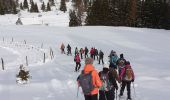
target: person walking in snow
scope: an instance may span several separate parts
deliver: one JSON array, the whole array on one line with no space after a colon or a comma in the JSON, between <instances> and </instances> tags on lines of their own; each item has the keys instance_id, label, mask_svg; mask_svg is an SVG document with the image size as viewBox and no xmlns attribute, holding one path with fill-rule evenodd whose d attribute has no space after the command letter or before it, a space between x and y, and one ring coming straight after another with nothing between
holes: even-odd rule
<instances>
[{"instance_id":1,"label":"person walking in snow","mask_svg":"<svg viewBox=\"0 0 170 100\"><path fill-rule=\"evenodd\" d=\"M95 59L95 55L98 61L98 51L95 47L94 52L95 50L94 55L94 61Z\"/></svg>"},{"instance_id":2,"label":"person walking in snow","mask_svg":"<svg viewBox=\"0 0 170 100\"><path fill-rule=\"evenodd\" d=\"M75 49L75 57L76 55L77 54L79 53L77 46Z\"/></svg>"},{"instance_id":3,"label":"person walking in snow","mask_svg":"<svg viewBox=\"0 0 170 100\"><path fill-rule=\"evenodd\" d=\"M107 57L110 57L109 63L110 61L110 67L113 68L117 69L117 65L116 65L118 58L118 57L115 51L112 50L109 56Z\"/></svg>"},{"instance_id":4,"label":"person walking in snow","mask_svg":"<svg viewBox=\"0 0 170 100\"><path fill-rule=\"evenodd\" d=\"M92 59L93 58L94 60L94 51L95 53L93 46L90 51L90 55Z\"/></svg>"},{"instance_id":5,"label":"person walking in snow","mask_svg":"<svg viewBox=\"0 0 170 100\"><path fill-rule=\"evenodd\" d=\"M60 47L61 51L62 55L64 53L65 55L65 49L64 51L65 47L63 43L61 45L61 49Z\"/></svg>"},{"instance_id":6,"label":"person walking in snow","mask_svg":"<svg viewBox=\"0 0 170 100\"><path fill-rule=\"evenodd\" d=\"M99 54L99 65L101 60L103 65L104 64L103 57L104 59L104 54L100 49Z\"/></svg>"},{"instance_id":7,"label":"person walking in snow","mask_svg":"<svg viewBox=\"0 0 170 100\"><path fill-rule=\"evenodd\" d=\"M68 43L67 50L67 55L70 55L68 54L72 55L71 52L71 47Z\"/></svg>"},{"instance_id":8,"label":"person walking in snow","mask_svg":"<svg viewBox=\"0 0 170 100\"><path fill-rule=\"evenodd\" d=\"M126 59L125 61L123 54L120 54L120 57L117 61L117 65L119 74L120 76L121 71L125 66Z\"/></svg>"},{"instance_id":9,"label":"person walking in snow","mask_svg":"<svg viewBox=\"0 0 170 100\"><path fill-rule=\"evenodd\" d=\"M102 85L102 83L99 76L97 71L96 70L93 65L93 59L91 58L86 58L85 60L85 64L84 68L81 73L78 77L77 79L78 85L79 86L82 88L85 100L98 100L98 95L99 89ZM89 73L91 78L89 79L91 80L88 80L89 81L90 81L92 82L88 82L87 84L85 84L87 81L87 80L85 80L85 82L81 82L85 79L82 79L84 75L88 75ZM87 85L87 87L91 87L92 84L92 88L86 93L85 92L87 88L86 87ZM85 87L83 86L86 85L86 86Z\"/></svg>"},{"instance_id":10,"label":"person walking in snow","mask_svg":"<svg viewBox=\"0 0 170 100\"><path fill-rule=\"evenodd\" d=\"M89 57L88 56L88 53L89 51L87 47L85 47L85 58Z\"/></svg>"},{"instance_id":11,"label":"person walking in snow","mask_svg":"<svg viewBox=\"0 0 170 100\"><path fill-rule=\"evenodd\" d=\"M118 90L118 86L116 81L118 78L117 71L115 70L109 70L109 65L107 64L105 64L102 71L99 72L99 75L102 82L102 85L100 89L99 90L99 100L114 100L115 96L115 89L116 91Z\"/></svg>"},{"instance_id":12,"label":"person walking in snow","mask_svg":"<svg viewBox=\"0 0 170 100\"><path fill-rule=\"evenodd\" d=\"M119 77L122 82L121 83L121 87L119 96L121 96L119 97L123 96L123 93L126 86L127 89L127 100L132 100L131 97L131 82L134 82L135 78L134 71L133 73L133 69L132 69L129 61L126 61L125 66L122 70L120 76Z\"/></svg>"},{"instance_id":13,"label":"person walking in snow","mask_svg":"<svg viewBox=\"0 0 170 100\"><path fill-rule=\"evenodd\" d=\"M80 64L81 61L79 55L79 53L77 53L74 59L74 60L76 63L75 72L79 71L81 66L81 62Z\"/></svg>"},{"instance_id":14,"label":"person walking in snow","mask_svg":"<svg viewBox=\"0 0 170 100\"><path fill-rule=\"evenodd\" d=\"M83 57L84 51L82 47L80 50L81 59L83 59Z\"/></svg>"}]
</instances>

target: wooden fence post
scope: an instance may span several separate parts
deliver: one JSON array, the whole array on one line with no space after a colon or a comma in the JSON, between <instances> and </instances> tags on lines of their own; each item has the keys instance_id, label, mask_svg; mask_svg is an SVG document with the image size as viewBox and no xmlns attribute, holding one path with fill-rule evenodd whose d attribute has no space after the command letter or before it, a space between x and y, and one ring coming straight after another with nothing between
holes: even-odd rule
<instances>
[{"instance_id":1,"label":"wooden fence post","mask_svg":"<svg viewBox=\"0 0 170 100\"><path fill-rule=\"evenodd\" d=\"M12 38L12 43L13 41L13 36Z\"/></svg>"},{"instance_id":2,"label":"wooden fence post","mask_svg":"<svg viewBox=\"0 0 170 100\"><path fill-rule=\"evenodd\" d=\"M24 44L26 44L26 40L24 40Z\"/></svg>"},{"instance_id":3,"label":"wooden fence post","mask_svg":"<svg viewBox=\"0 0 170 100\"><path fill-rule=\"evenodd\" d=\"M4 63L3 58L1 58L2 64L2 68L4 71Z\"/></svg>"},{"instance_id":4,"label":"wooden fence post","mask_svg":"<svg viewBox=\"0 0 170 100\"><path fill-rule=\"evenodd\" d=\"M45 52L44 55L43 63L45 63L45 58L46 60L45 56Z\"/></svg>"},{"instance_id":5,"label":"wooden fence post","mask_svg":"<svg viewBox=\"0 0 170 100\"><path fill-rule=\"evenodd\" d=\"M28 57L26 55L26 64L28 67Z\"/></svg>"}]
</instances>

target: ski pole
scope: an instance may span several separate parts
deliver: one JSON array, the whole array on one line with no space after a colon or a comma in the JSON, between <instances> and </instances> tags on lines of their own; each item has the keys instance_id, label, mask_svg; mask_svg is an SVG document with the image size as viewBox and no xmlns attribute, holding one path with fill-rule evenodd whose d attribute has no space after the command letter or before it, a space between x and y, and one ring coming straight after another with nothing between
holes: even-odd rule
<instances>
[{"instance_id":1,"label":"ski pole","mask_svg":"<svg viewBox=\"0 0 170 100\"><path fill-rule=\"evenodd\" d=\"M78 98L79 91L79 87L78 85L77 92L77 100Z\"/></svg>"},{"instance_id":2,"label":"ski pole","mask_svg":"<svg viewBox=\"0 0 170 100\"><path fill-rule=\"evenodd\" d=\"M107 100L106 94L104 90L105 100Z\"/></svg>"},{"instance_id":3,"label":"ski pole","mask_svg":"<svg viewBox=\"0 0 170 100\"><path fill-rule=\"evenodd\" d=\"M134 95L136 98L136 93L135 89L134 82L131 83L133 83Z\"/></svg>"},{"instance_id":4,"label":"ski pole","mask_svg":"<svg viewBox=\"0 0 170 100\"><path fill-rule=\"evenodd\" d=\"M116 91L116 100L117 100L117 89Z\"/></svg>"}]
</instances>

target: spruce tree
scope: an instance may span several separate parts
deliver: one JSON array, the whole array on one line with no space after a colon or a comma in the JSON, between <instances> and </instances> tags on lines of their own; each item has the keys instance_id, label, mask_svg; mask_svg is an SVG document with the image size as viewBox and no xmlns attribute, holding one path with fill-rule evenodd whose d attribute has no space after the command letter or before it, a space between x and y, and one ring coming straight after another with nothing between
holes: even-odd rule
<instances>
[{"instance_id":1,"label":"spruce tree","mask_svg":"<svg viewBox=\"0 0 170 100\"><path fill-rule=\"evenodd\" d=\"M46 9L44 2L43 2L41 6L41 10L44 11L45 11L45 7Z\"/></svg>"},{"instance_id":2,"label":"spruce tree","mask_svg":"<svg viewBox=\"0 0 170 100\"><path fill-rule=\"evenodd\" d=\"M62 11L64 11L64 14L67 10L65 0L61 0L60 9Z\"/></svg>"},{"instance_id":3,"label":"spruce tree","mask_svg":"<svg viewBox=\"0 0 170 100\"><path fill-rule=\"evenodd\" d=\"M55 6L55 4L54 0L49 0L50 7L51 6Z\"/></svg>"},{"instance_id":4,"label":"spruce tree","mask_svg":"<svg viewBox=\"0 0 170 100\"><path fill-rule=\"evenodd\" d=\"M47 7L46 11L51 11L51 8L49 2L47 3Z\"/></svg>"},{"instance_id":5,"label":"spruce tree","mask_svg":"<svg viewBox=\"0 0 170 100\"><path fill-rule=\"evenodd\" d=\"M34 12L34 8L35 10L34 6L35 8L34 3L35 2L32 2L31 5L30 12Z\"/></svg>"},{"instance_id":6,"label":"spruce tree","mask_svg":"<svg viewBox=\"0 0 170 100\"><path fill-rule=\"evenodd\" d=\"M24 9L28 9L28 4L27 0L24 0L23 7Z\"/></svg>"},{"instance_id":7,"label":"spruce tree","mask_svg":"<svg viewBox=\"0 0 170 100\"><path fill-rule=\"evenodd\" d=\"M12 7L12 12L13 14L17 14L16 5L14 1Z\"/></svg>"},{"instance_id":8,"label":"spruce tree","mask_svg":"<svg viewBox=\"0 0 170 100\"><path fill-rule=\"evenodd\" d=\"M23 6L21 2L20 5L20 9L23 10Z\"/></svg>"},{"instance_id":9,"label":"spruce tree","mask_svg":"<svg viewBox=\"0 0 170 100\"><path fill-rule=\"evenodd\" d=\"M70 10L69 15L70 18L68 19L70 19L69 24L70 27L77 26L79 26L79 22L77 16L76 17L76 13L73 9L73 11Z\"/></svg>"},{"instance_id":10,"label":"spruce tree","mask_svg":"<svg viewBox=\"0 0 170 100\"><path fill-rule=\"evenodd\" d=\"M0 3L0 15L4 15L5 13L4 7L3 6L1 2Z\"/></svg>"},{"instance_id":11,"label":"spruce tree","mask_svg":"<svg viewBox=\"0 0 170 100\"><path fill-rule=\"evenodd\" d=\"M34 12L37 12L38 14L39 10L36 2L34 5Z\"/></svg>"},{"instance_id":12,"label":"spruce tree","mask_svg":"<svg viewBox=\"0 0 170 100\"><path fill-rule=\"evenodd\" d=\"M136 26L137 10L137 4L136 0L131 0L127 3L129 3L128 6L129 6L128 9L128 15L127 22L128 26L134 26L132 27Z\"/></svg>"}]
</instances>

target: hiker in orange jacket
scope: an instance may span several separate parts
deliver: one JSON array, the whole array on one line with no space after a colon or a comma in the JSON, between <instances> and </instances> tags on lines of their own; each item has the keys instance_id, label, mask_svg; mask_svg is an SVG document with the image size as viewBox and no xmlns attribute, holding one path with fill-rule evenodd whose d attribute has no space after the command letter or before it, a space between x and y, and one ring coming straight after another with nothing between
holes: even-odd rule
<instances>
[{"instance_id":1,"label":"hiker in orange jacket","mask_svg":"<svg viewBox=\"0 0 170 100\"><path fill-rule=\"evenodd\" d=\"M91 58L87 58L85 59L85 63L84 70L82 72L83 74L87 74L91 72L92 80L92 85L95 87L89 92L91 93L86 94L84 93L85 100L98 100L98 95L99 89L102 85L102 81L101 81L97 71L95 69L93 65L92 66L93 62L93 59ZM77 80L79 84L80 81L79 78L79 76ZM81 85L81 84L78 85L82 86Z\"/></svg>"}]
</instances>

